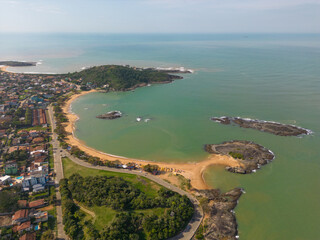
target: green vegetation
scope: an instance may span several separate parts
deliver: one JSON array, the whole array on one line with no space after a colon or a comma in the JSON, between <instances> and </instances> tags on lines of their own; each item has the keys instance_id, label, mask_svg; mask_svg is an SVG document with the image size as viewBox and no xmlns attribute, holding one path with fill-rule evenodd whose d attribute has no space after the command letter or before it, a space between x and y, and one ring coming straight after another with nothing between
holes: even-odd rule
<instances>
[{"instance_id":1,"label":"green vegetation","mask_svg":"<svg viewBox=\"0 0 320 240\"><path fill-rule=\"evenodd\" d=\"M235 152L229 152L229 155L236 159L244 159L244 158L243 154Z\"/></svg>"},{"instance_id":2,"label":"green vegetation","mask_svg":"<svg viewBox=\"0 0 320 240\"><path fill-rule=\"evenodd\" d=\"M19 162L22 161L26 161L29 157L29 153L27 151L23 150L17 150L15 151L14 151L10 153L4 153L2 157L3 157L4 162L14 160Z\"/></svg>"},{"instance_id":3,"label":"green vegetation","mask_svg":"<svg viewBox=\"0 0 320 240\"><path fill-rule=\"evenodd\" d=\"M17 202L19 198L19 194L17 189L14 188L9 190L4 190L0 191L0 213L7 212L11 212L17 210L18 207Z\"/></svg>"},{"instance_id":4,"label":"green vegetation","mask_svg":"<svg viewBox=\"0 0 320 240\"><path fill-rule=\"evenodd\" d=\"M204 240L205 239L204 234L206 232L207 226L206 221L207 223L206 219L199 227L195 235L195 239L202 240Z\"/></svg>"},{"instance_id":5,"label":"green vegetation","mask_svg":"<svg viewBox=\"0 0 320 240\"><path fill-rule=\"evenodd\" d=\"M43 232L41 236L41 240L53 240L55 239L54 232L52 230L48 230L44 232Z\"/></svg>"},{"instance_id":6,"label":"green vegetation","mask_svg":"<svg viewBox=\"0 0 320 240\"><path fill-rule=\"evenodd\" d=\"M141 191L142 191L148 196L155 196L157 195L157 191L159 190L161 186L154 182L146 178L138 176L133 174L121 173L112 172L87 168L74 163L68 158L62 158L63 167L64 171L64 175L67 179L68 178L75 173L77 173L84 177L91 176L101 176L116 177L120 177L125 180L129 181L133 184L135 188L137 188Z\"/></svg>"},{"instance_id":7,"label":"green vegetation","mask_svg":"<svg viewBox=\"0 0 320 240\"><path fill-rule=\"evenodd\" d=\"M136 69L128 66L108 65L103 66L98 66L83 70L83 71L68 74L68 77L75 81L81 78L81 84L87 85L93 85L96 87L102 87L105 85L109 86L112 89L119 90L123 90L131 88L139 84L145 84L153 82L164 82L171 81L176 77L163 72L158 71L153 69ZM84 86L83 89L87 89Z\"/></svg>"},{"instance_id":8,"label":"green vegetation","mask_svg":"<svg viewBox=\"0 0 320 240\"><path fill-rule=\"evenodd\" d=\"M53 170L54 168L54 163L53 148L51 144L50 143L49 152L49 158L48 163L49 161L49 166L50 170Z\"/></svg>"},{"instance_id":9,"label":"green vegetation","mask_svg":"<svg viewBox=\"0 0 320 240\"><path fill-rule=\"evenodd\" d=\"M25 112L25 122L27 126L31 126L32 124L32 110L29 108L27 108Z\"/></svg>"},{"instance_id":10,"label":"green vegetation","mask_svg":"<svg viewBox=\"0 0 320 240\"><path fill-rule=\"evenodd\" d=\"M180 188L184 190L189 190L191 187L191 180L184 177L183 175L177 174L177 176L179 180L180 184Z\"/></svg>"},{"instance_id":11,"label":"green vegetation","mask_svg":"<svg viewBox=\"0 0 320 240\"><path fill-rule=\"evenodd\" d=\"M65 176L69 178L62 180L61 185L64 189L60 189L63 196L62 206L68 205L67 216L63 216L69 231L68 235L73 239L81 239L84 237L90 239L165 239L178 233L187 223L193 214L193 208L188 198L161 187L151 181L132 174L115 173L100 170L90 169L76 165L68 159L64 157L63 162ZM79 206L93 212L94 216L81 210ZM72 200L77 200L78 205ZM77 227L72 225L77 223Z\"/></svg>"},{"instance_id":12,"label":"green vegetation","mask_svg":"<svg viewBox=\"0 0 320 240\"><path fill-rule=\"evenodd\" d=\"M28 66L34 66L37 64L34 62L27 62L11 61L0 61L0 65L15 67Z\"/></svg>"},{"instance_id":13,"label":"green vegetation","mask_svg":"<svg viewBox=\"0 0 320 240\"><path fill-rule=\"evenodd\" d=\"M20 129L21 130L29 131L32 130L42 131L46 131L49 129L46 127L38 126L34 126L32 127L31 127Z\"/></svg>"},{"instance_id":14,"label":"green vegetation","mask_svg":"<svg viewBox=\"0 0 320 240\"><path fill-rule=\"evenodd\" d=\"M143 167L144 171L152 173L156 171L158 171L159 167L158 165L154 165L148 164Z\"/></svg>"}]
</instances>

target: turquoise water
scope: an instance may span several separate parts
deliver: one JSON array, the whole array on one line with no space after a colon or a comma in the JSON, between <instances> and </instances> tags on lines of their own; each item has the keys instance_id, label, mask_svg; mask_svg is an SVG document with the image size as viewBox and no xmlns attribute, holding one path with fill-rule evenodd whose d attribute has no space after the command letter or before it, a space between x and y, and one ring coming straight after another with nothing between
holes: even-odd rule
<instances>
[{"instance_id":1,"label":"turquoise water","mask_svg":"<svg viewBox=\"0 0 320 240\"><path fill-rule=\"evenodd\" d=\"M79 115L80 119L77 123L76 136L90 146L109 153L144 159L168 162L189 162L200 161L208 155L202 150L205 143L215 143L236 139L252 140L272 150L276 154L276 159L256 173L249 175L237 175L226 172L223 168L214 166L206 171L205 176L210 185L228 190L234 187L244 187L246 192L241 198L236 210L239 226L240 238L248 240L276 240L280 239L313 240L320 239L320 235L317 230L320 214L320 179L319 175L320 167L320 125L320 35L228 35L49 35L24 36L19 38L9 35L0 38L0 51L5 58L29 60L43 60L42 64L34 68L27 68L26 71L61 72L79 70L84 66L113 63L130 64L138 66L182 66L197 70L194 74L183 75L185 78L166 85L156 85L138 89L133 92L115 93L96 93L84 96L76 100L72 106L73 111ZM294 124L313 130L314 134L303 138L291 137L282 137L247 129L223 125L210 121L210 117L222 115L248 117ZM124 113L124 117L113 121L96 119L95 115L118 109ZM135 122L140 115L143 119L150 118L149 122Z\"/></svg>"}]
</instances>

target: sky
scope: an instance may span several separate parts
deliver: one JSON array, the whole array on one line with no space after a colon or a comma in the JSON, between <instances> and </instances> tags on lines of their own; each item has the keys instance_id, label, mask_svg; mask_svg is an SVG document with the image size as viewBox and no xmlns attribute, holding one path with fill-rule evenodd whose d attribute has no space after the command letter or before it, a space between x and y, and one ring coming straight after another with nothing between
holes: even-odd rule
<instances>
[{"instance_id":1,"label":"sky","mask_svg":"<svg viewBox=\"0 0 320 240\"><path fill-rule=\"evenodd\" d=\"M320 33L320 0L85 0L0 0L0 32L62 32L105 33L244 33Z\"/></svg>"}]
</instances>

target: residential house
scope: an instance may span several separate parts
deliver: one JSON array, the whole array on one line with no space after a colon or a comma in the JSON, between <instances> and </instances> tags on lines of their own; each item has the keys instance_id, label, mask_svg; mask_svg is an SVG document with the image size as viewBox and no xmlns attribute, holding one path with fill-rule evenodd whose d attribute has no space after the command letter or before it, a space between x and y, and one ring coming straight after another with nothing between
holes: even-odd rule
<instances>
[{"instance_id":1,"label":"residential house","mask_svg":"<svg viewBox=\"0 0 320 240\"><path fill-rule=\"evenodd\" d=\"M3 185L7 185L11 183L12 181L11 177L7 175L6 176L0 177L0 186L2 184Z\"/></svg>"},{"instance_id":2,"label":"residential house","mask_svg":"<svg viewBox=\"0 0 320 240\"><path fill-rule=\"evenodd\" d=\"M36 240L36 232L32 232L34 233L27 233L20 237L19 240Z\"/></svg>"},{"instance_id":3,"label":"residential house","mask_svg":"<svg viewBox=\"0 0 320 240\"><path fill-rule=\"evenodd\" d=\"M35 144L42 143L46 140L42 137L37 137L33 139L32 142L33 143Z\"/></svg>"},{"instance_id":4,"label":"residential house","mask_svg":"<svg viewBox=\"0 0 320 240\"><path fill-rule=\"evenodd\" d=\"M26 221L28 222L23 222L21 225L17 226L16 230L21 234L23 231L30 231L34 228L33 227L31 223L31 221Z\"/></svg>"},{"instance_id":5,"label":"residential house","mask_svg":"<svg viewBox=\"0 0 320 240\"><path fill-rule=\"evenodd\" d=\"M33 201L28 204L29 208L35 209L40 208L41 208L47 205L44 199L41 199Z\"/></svg>"},{"instance_id":6,"label":"residential house","mask_svg":"<svg viewBox=\"0 0 320 240\"><path fill-rule=\"evenodd\" d=\"M13 224L16 224L24 222L29 220L29 215L28 217L29 211L28 209L22 209L16 212L15 213L12 217Z\"/></svg>"},{"instance_id":7,"label":"residential house","mask_svg":"<svg viewBox=\"0 0 320 240\"><path fill-rule=\"evenodd\" d=\"M46 211L42 212L44 211L39 211L35 213L34 214L35 219L34 223L44 222L48 221L48 212Z\"/></svg>"}]
</instances>

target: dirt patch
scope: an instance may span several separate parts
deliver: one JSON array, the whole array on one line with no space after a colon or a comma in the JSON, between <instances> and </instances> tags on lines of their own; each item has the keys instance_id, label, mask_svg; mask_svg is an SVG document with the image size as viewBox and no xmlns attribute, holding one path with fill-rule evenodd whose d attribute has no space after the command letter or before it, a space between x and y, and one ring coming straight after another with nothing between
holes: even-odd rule
<instances>
[{"instance_id":1,"label":"dirt patch","mask_svg":"<svg viewBox=\"0 0 320 240\"><path fill-rule=\"evenodd\" d=\"M12 224L12 215L8 215L4 216L0 216L0 227L11 226Z\"/></svg>"},{"instance_id":2,"label":"dirt patch","mask_svg":"<svg viewBox=\"0 0 320 240\"><path fill-rule=\"evenodd\" d=\"M41 208L38 210L45 211L49 211L53 209L55 207L52 205L50 205L43 208Z\"/></svg>"}]
</instances>

